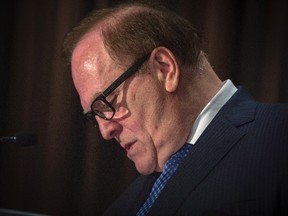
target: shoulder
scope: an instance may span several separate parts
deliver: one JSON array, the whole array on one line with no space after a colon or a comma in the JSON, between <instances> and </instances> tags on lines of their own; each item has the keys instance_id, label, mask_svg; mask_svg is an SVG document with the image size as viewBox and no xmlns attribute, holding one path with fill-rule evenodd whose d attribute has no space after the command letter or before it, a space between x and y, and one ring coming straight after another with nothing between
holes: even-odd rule
<instances>
[{"instance_id":1,"label":"shoulder","mask_svg":"<svg viewBox=\"0 0 288 216\"><path fill-rule=\"evenodd\" d=\"M271 104L259 103L257 106L255 114L255 121L259 123L259 125L263 126L267 125L266 126L270 128L273 127L278 128L278 130L281 130L286 129L287 132L288 130L288 104ZM288 137L288 132L287 135Z\"/></svg>"},{"instance_id":2,"label":"shoulder","mask_svg":"<svg viewBox=\"0 0 288 216\"><path fill-rule=\"evenodd\" d=\"M259 103L257 107L257 111L261 113L272 114L277 116L280 115L284 117L288 117L288 103L283 104L277 103L273 104L263 103Z\"/></svg>"},{"instance_id":3,"label":"shoulder","mask_svg":"<svg viewBox=\"0 0 288 216\"><path fill-rule=\"evenodd\" d=\"M284 104L277 103L271 104L273 103L262 103L254 99L244 88L240 86L237 91L227 102L220 111L223 115L227 117L230 121L234 123L235 126L238 126L244 123L251 122L255 120L265 120L275 122L287 122L288 114L288 103Z\"/></svg>"},{"instance_id":4,"label":"shoulder","mask_svg":"<svg viewBox=\"0 0 288 216\"><path fill-rule=\"evenodd\" d=\"M262 103L254 99L244 88L240 87L237 92L233 95L220 111L220 115L225 117L234 127L246 133L244 141L249 141L255 143L265 143L270 146L277 145L287 146L288 140L288 104L273 103Z\"/></svg>"}]
</instances>

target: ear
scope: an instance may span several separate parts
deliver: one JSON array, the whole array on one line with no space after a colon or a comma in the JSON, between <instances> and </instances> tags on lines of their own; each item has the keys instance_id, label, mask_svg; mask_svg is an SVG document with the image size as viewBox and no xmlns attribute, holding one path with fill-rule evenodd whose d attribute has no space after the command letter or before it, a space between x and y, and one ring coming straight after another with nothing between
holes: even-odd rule
<instances>
[{"instance_id":1,"label":"ear","mask_svg":"<svg viewBox=\"0 0 288 216\"><path fill-rule=\"evenodd\" d=\"M178 64L174 55L170 50L164 47L156 47L151 54L151 57L154 71L155 71L157 76L160 81L164 83L165 89L169 92L173 92L177 89L179 81L179 77L180 73Z\"/></svg>"}]
</instances>

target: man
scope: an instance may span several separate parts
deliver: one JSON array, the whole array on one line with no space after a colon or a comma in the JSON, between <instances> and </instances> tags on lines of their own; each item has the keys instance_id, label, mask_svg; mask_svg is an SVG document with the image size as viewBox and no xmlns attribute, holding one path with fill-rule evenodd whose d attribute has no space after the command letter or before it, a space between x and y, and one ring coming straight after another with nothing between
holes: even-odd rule
<instances>
[{"instance_id":1,"label":"man","mask_svg":"<svg viewBox=\"0 0 288 216\"><path fill-rule=\"evenodd\" d=\"M201 41L195 29L186 20L167 10L134 3L94 12L69 34L63 46L71 62L72 76L86 117L99 127L104 139L116 139L127 152L127 157L134 162L137 170L141 174L122 196L106 211L105 215L263 215L287 215L288 203L287 153L288 145L288 105L260 104L248 95L243 88L236 88L230 80L221 81L211 67L201 46Z\"/></svg>"}]
</instances>

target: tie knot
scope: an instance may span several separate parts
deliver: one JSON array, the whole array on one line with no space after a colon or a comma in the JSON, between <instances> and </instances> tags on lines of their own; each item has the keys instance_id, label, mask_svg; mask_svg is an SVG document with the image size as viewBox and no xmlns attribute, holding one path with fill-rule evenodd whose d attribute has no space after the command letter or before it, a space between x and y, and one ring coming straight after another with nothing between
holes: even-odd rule
<instances>
[{"instance_id":1,"label":"tie knot","mask_svg":"<svg viewBox=\"0 0 288 216\"><path fill-rule=\"evenodd\" d=\"M183 145L177 152L173 154L170 158L165 164L163 172L166 173L168 171L174 170L175 171L184 157L186 157L186 156L192 147L192 145L188 143L187 143Z\"/></svg>"},{"instance_id":2,"label":"tie knot","mask_svg":"<svg viewBox=\"0 0 288 216\"><path fill-rule=\"evenodd\" d=\"M182 146L180 150L179 150L174 154L171 157L166 163L163 171L154 184L152 188L152 190L148 198L141 208L140 209L137 214L137 216L143 216L147 214L150 210L151 207L155 201L158 197L160 193L165 186L167 182L176 170L179 165L181 161L188 153L192 147L192 145L186 143L186 144Z\"/></svg>"}]
</instances>

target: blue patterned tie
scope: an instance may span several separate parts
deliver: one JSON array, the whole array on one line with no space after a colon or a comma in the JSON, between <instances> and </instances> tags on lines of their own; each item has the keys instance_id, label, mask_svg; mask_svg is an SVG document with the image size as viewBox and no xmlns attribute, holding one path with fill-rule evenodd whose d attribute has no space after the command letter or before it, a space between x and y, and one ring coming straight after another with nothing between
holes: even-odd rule
<instances>
[{"instance_id":1,"label":"blue patterned tie","mask_svg":"<svg viewBox=\"0 0 288 216\"><path fill-rule=\"evenodd\" d=\"M186 143L180 150L173 155L172 156L165 164L163 171L159 177L158 177L153 186L150 194L148 198L140 209L137 214L137 216L143 216L147 215L147 214L162 190L165 186L167 182L171 177L178 167L182 159L187 155L193 145Z\"/></svg>"}]
</instances>

